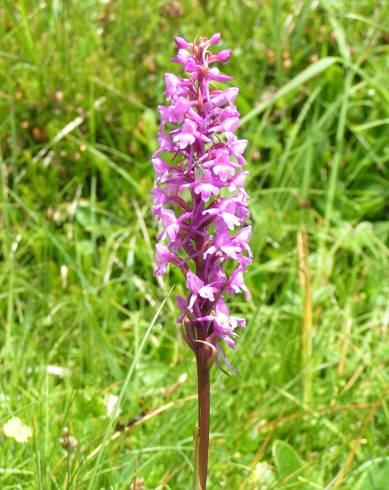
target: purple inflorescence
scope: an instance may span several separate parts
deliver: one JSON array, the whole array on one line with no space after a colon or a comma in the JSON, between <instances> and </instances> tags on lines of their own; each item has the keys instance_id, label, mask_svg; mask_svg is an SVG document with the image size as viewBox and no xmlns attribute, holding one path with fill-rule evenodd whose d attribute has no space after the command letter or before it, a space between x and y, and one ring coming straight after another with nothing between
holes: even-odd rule
<instances>
[{"instance_id":1,"label":"purple inflorescence","mask_svg":"<svg viewBox=\"0 0 389 490\"><path fill-rule=\"evenodd\" d=\"M231 50L224 50L214 53L209 51L210 46L219 44L221 34L215 34L208 40L201 37L192 44L180 37L175 38L179 53L171 60L183 65L189 77L181 79L170 73L165 74L167 106L159 106L161 125L158 137L159 147L153 156L152 161L156 174L156 185L152 192L154 198L153 213L162 223L163 230L158 237L159 242L156 247L156 275L165 274L169 263L181 269L186 277L187 297L176 297L181 313L179 320L183 325L187 342L196 351L196 340L214 345L220 353L223 347L218 343L221 338L231 347L235 346L236 328L245 326L245 319L230 315L224 296L243 292L248 300L249 294L242 277L253 257L248 244L252 226L243 226L250 215L247 205L248 198L244 185L248 172L241 169L246 162L243 155L248 140L239 140L234 133L239 123L239 114L234 103L239 91L234 87L216 89L215 82L228 82L233 78L222 74L212 64L229 61Z\"/></svg>"}]
</instances>

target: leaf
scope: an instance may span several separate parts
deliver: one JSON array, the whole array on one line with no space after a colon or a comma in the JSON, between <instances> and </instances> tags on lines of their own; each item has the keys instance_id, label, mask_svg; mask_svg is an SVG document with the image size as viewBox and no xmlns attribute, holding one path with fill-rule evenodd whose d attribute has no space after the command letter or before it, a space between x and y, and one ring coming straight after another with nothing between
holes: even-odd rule
<instances>
[{"instance_id":1,"label":"leaf","mask_svg":"<svg viewBox=\"0 0 389 490\"><path fill-rule=\"evenodd\" d=\"M273 445L273 457L277 471L278 481L288 485L288 488L295 488L298 482L300 486L303 481L304 483L304 489L309 490L317 488L320 479L316 473L312 469L307 462L304 461L294 449L293 447L284 441L276 440Z\"/></svg>"},{"instance_id":2,"label":"leaf","mask_svg":"<svg viewBox=\"0 0 389 490\"><path fill-rule=\"evenodd\" d=\"M351 477L352 488L356 490L387 490L389 479L389 457L384 457L382 458L378 458L368 461L357 468Z\"/></svg>"},{"instance_id":3,"label":"leaf","mask_svg":"<svg viewBox=\"0 0 389 490\"><path fill-rule=\"evenodd\" d=\"M294 472L296 476L289 481L295 480L297 476L304 467L305 463L304 461L293 448L293 447L284 441L276 440L273 446L273 456L276 467L278 472L278 476L281 481Z\"/></svg>"}]
</instances>

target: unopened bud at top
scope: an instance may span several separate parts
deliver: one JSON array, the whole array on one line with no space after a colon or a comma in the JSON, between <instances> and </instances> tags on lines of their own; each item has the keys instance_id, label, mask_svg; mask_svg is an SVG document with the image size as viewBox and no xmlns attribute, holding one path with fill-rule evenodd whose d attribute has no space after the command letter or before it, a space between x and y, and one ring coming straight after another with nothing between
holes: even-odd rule
<instances>
[{"instance_id":1,"label":"unopened bud at top","mask_svg":"<svg viewBox=\"0 0 389 490\"><path fill-rule=\"evenodd\" d=\"M215 33L215 34L211 36L210 40L210 44L215 45L219 44L221 37L220 33Z\"/></svg>"},{"instance_id":2,"label":"unopened bud at top","mask_svg":"<svg viewBox=\"0 0 389 490\"><path fill-rule=\"evenodd\" d=\"M179 36L176 36L175 38L175 42L178 48L181 49L187 49L190 45L185 39Z\"/></svg>"}]
</instances>

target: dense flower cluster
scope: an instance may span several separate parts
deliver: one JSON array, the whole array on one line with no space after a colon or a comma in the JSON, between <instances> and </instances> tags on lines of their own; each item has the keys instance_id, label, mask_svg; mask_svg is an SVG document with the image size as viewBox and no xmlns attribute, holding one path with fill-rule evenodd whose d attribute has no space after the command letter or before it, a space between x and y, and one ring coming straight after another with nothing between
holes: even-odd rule
<instances>
[{"instance_id":1,"label":"dense flower cluster","mask_svg":"<svg viewBox=\"0 0 389 490\"><path fill-rule=\"evenodd\" d=\"M239 123L239 114L234 103L238 93L238 88L217 89L214 82L226 82L233 78L220 73L213 63L229 61L231 50L224 50L214 53L209 51L210 46L219 44L221 34L215 34L208 40L201 37L192 44L180 37L175 38L179 53L171 60L183 65L189 77L181 79L170 73L165 74L167 106L159 106L161 125L158 137L159 147L153 156L152 161L156 174L156 185L152 192L154 198L153 213L162 223L163 229L158 238L159 242L156 247L157 275L165 274L169 263L179 267L185 275L189 295L185 298L178 296L177 302L182 314L178 320L183 324L187 341L194 351L198 340L212 344L221 354L222 348L218 342L221 338L231 347L235 346L233 338L237 336L236 327L245 327L245 319L230 315L224 296L243 292L248 300L249 294L243 280L243 274L251 262L251 253L248 243L252 226L243 226L250 215L247 205L247 195L244 186L248 171L241 171L246 159L242 156L248 141L238 139L234 133Z\"/></svg>"}]
</instances>

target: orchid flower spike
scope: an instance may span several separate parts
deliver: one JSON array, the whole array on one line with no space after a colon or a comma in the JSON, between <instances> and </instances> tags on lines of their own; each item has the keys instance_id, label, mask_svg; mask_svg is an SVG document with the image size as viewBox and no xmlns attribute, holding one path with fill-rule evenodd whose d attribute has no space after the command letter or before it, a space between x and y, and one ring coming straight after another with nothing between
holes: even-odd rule
<instances>
[{"instance_id":1,"label":"orchid flower spike","mask_svg":"<svg viewBox=\"0 0 389 490\"><path fill-rule=\"evenodd\" d=\"M235 136L240 116L234 103L239 90L235 87L217 88L214 82L229 82L233 77L222 74L214 64L227 62L231 54L231 50L211 51L220 41L220 34L215 34L208 40L201 37L191 44L181 37L176 38L178 53L172 60L182 65L187 75L182 79L171 73L165 73L165 94L168 104L159 106L160 119L159 147L153 156L152 161L156 174L155 187L152 192L154 199L153 214L163 224L156 250L156 275L166 274L169 264L182 270L187 290L187 297L176 297L181 313L178 321L182 323L186 341L195 353L202 344L211 345L217 351L219 360L227 362L224 355L223 342L234 349L238 328L246 326L244 318L231 315L226 303L227 297L240 293L248 300L250 295L243 279L243 274L252 260L249 243L252 228L246 223L250 215L247 205L248 197L244 187L248 172L242 169L246 162L243 155L248 141Z\"/></svg>"}]
</instances>

